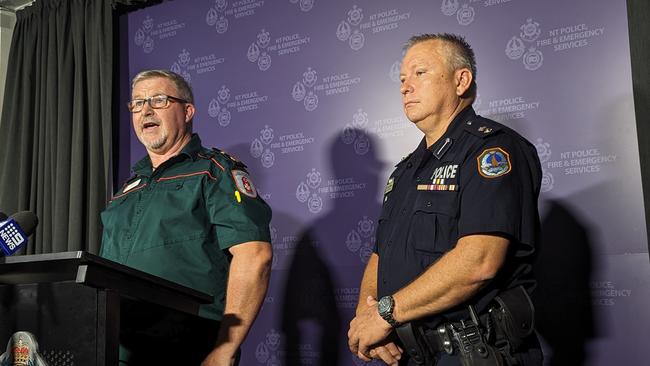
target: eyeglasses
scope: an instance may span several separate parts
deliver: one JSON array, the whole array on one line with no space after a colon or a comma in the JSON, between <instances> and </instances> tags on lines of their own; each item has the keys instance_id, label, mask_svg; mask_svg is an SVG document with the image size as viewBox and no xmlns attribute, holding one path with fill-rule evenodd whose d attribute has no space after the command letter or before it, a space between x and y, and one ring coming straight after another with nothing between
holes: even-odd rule
<instances>
[{"instance_id":1,"label":"eyeglasses","mask_svg":"<svg viewBox=\"0 0 650 366\"><path fill-rule=\"evenodd\" d=\"M175 97L167 95L162 94L142 99L134 99L127 103L127 107L131 113L136 113L141 111L147 102L151 108L156 109L160 109L167 108L171 101L182 103L189 103L188 101Z\"/></svg>"}]
</instances>

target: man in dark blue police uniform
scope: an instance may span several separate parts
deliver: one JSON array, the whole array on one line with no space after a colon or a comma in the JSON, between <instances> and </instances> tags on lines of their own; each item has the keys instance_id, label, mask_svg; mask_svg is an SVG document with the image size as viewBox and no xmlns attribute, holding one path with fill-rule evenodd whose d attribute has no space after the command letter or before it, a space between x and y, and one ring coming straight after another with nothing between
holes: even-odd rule
<instances>
[{"instance_id":1,"label":"man in dark blue police uniform","mask_svg":"<svg viewBox=\"0 0 650 366\"><path fill-rule=\"evenodd\" d=\"M541 365L541 353L532 328L532 306L527 295L535 283L530 278L530 263L538 241L539 219L537 204L541 179L541 168L534 146L514 131L500 124L476 115L471 106L476 96L476 69L473 51L462 37L448 34L428 34L412 37L408 42L400 73L402 99L405 115L425 134L418 147L397 165L385 188L383 207L377 230L377 245L363 276L356 316L350 324L349 345L352 352L365 361L375 358L391 364L486 365ZM514 318L521 329L508 329Z\"/></svg>"}]
</instances>

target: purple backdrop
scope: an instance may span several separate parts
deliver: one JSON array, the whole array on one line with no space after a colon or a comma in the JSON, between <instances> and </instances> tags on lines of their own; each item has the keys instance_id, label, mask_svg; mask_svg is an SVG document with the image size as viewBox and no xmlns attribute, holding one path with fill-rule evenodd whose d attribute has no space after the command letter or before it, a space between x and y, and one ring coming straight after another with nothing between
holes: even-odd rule
<instances>
[{"instance_id":1,"label":"purple backdrop","mask_svg":"<svg viewBox=\"0 0 650 366\"><path fill-rule=\"evenodd\" d=\"M321 0L199 0L166 2L128 15L129 78L144 68L169 68L183 75L194 87L197 110L194 126L206 145L220 147L246 162L263 196L273 208L272 237L275 255L271 285L264 307L244 347L243 365L321 364L364 365L347 351L347 327L354 310L362 271L374 242L374 229L383 185L396 162L415 148L422 134L402 115L397 78L403 43L414 33L449 32L464 34L477 53L479 94L474 106L478 112L515 128L537 146L544 172L541 202L545 240L540 256L541 276L538 307L543 323L539 325L547 356L585 347L588 365L643 364L650 304L648 254L633 103L625 0L534 1L530 0L473 0L328 2ZM132 136L130 163L137 161L145 152ZM565 325L573 340L562 339L554 325Z\"/></svg>"}]
</instances>

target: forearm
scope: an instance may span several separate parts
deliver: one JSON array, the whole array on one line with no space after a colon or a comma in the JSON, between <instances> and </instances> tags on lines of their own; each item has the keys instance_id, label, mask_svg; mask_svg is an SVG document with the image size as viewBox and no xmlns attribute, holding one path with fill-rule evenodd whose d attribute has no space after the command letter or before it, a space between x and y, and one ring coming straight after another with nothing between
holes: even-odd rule
<instances>
[{"instance_id":1,"label":"forearm","mask_svg":"<svg viewBox=\"0 0 650 366\"><path fill-rule=\"evenodd\" d=\"M460 304L474 296L478 291L494 277L504 261L507 249L508 241L502 238L490 236L478 235L469 238L462 238L456 247L445 255L416 279L393 295L395 300L394 318L399 322L406 322L439 313Z\"/></svg>"},{"instance_id":2,"label":"forearm","mask_svg":"<svg viewBox=\"0 0 650 366\"><path fill-rule=\"evenodd\" d=\"M268 286L270 275L271 253L269 244L269 249L258 252L233 256L229 269L224 316L219 332L216 351L228 355L233 355L243 342L255 319L263 302Z\"/></svg>"},{"instance_id":3,"label":"forearm","mask_svg":"<svg viewBox=\"0 0 650 366\"><path fill-rule=\"evenodd\" d=\"M364 272L359 291L359 297L357 305L356 312L364 311L368 306L366 300L368 296L370 296L376 299L377 295L377 276L378 262L379 256L374 252L370 257L365 269Z\"/></svg>"}]
</instances>

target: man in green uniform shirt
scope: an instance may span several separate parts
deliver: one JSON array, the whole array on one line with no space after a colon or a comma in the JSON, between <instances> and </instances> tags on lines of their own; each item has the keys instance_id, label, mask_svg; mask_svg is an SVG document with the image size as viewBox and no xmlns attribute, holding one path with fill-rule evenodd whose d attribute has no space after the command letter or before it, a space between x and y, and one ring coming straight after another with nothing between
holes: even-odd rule
<instances>
[{"instance_id":1,"label":"man in green uniform shirt","mask_svg":"<svg viewBox=\"0 0 650 366\"><path fill-rule=\"evenodd\" d=\"M136 334L148 333L147 342L139 338L131 344L126 344L123 336L120 357L122 364L199 364L203 366L235 365L238 351L262 304L268 285L272 254L269 230L271 209L259 196L243 164L223 152L203 148L199 136L192 133L192 119L195 112L192 91L184 79L173 72L161 70L149 70L138 73L132 81L132 99L128 104L135 132L148 154L133 167L135 175L117 192L101 216L104 227L100 256L213 295L214 303L200 309L201 320L196 328L185 321L177 321L172 326L155 323L147 330L137 329ZM158 315L138 314L135 319L145 323ZM186 333L177 331L179 327L190 327ZM175 359L173 353L182 349L179 358Z\"/></svg>"}]
</instances>

